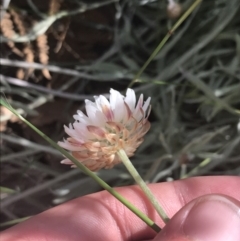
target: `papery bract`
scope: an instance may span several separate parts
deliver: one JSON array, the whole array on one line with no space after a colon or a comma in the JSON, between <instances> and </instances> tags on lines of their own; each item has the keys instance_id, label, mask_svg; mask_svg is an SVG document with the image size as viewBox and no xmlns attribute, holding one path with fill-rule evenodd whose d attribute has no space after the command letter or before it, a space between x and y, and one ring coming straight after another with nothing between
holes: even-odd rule
<instances>
[{"instance_id":1,"label":"papery bract","mask_svg":"<svg viewBox=\"0 0 240 241\"><path fill-rule=\"evenodd\" d=\"M143 142L143 137L150 128L150 124L148 118L150 111L150 96L144 103L142 93L136 105L136 96L134 90L128 88L125 97L116 90L111 89L109 100L104 96L95 96L95 102L85 100L86 116L82 111L78 111L76 116L74 115L75 122L68 127L64 126L66 132L70 137L63 141L58 143L62 147L70 151L74 157L91 170L96 171L102 168L108 169L121 162L117 154L120 149L123 149L129 157L133 156L136 149ZM66 159L61 162L67 164L74 165L70 160Z\"/></svg>"}]
</instances>

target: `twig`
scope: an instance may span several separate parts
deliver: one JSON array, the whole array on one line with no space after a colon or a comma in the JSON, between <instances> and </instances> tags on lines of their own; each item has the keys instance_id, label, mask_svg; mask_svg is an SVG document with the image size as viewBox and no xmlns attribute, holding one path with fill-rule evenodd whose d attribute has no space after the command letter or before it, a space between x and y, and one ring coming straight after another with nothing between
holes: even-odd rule
<instances>
[{"instance_id":1,"label":"twig","mask_svg":"<svg viewBox=\"0 0 240 241\"><path fill-rule=\"evenodd\" d=\"M110 72L109 76L107 72L104 76L98 75L92 75L72 69L62 68L58 66L50 65L45 65L37 63L29 63L22 61L15 61L13 60L0 58L0 64L4 66L18 67L27 68L32 68L41 70L46 68L47 69L52 72L56 72L56 73L68 75L73 76L77 76L84 79L100 81L111 81L114 79L118 79L116 80L123 79L130 79L134 76L132 74L120 73L120 70L113 78Z\"/></svg>"},{"instance_id":2,"label":"twig","mask_svg":"<svg viewBox=\"0 0 240 241\"><path fill-rule=\"evenodd\" d=\"M45 87L34 84L15 78L11 77L7 77L0 74L0 82L3 83L5 81L11 84L27 88L33 89L46 93L52 94L52 95L68 99L75 100L82 100L89 99L89 100L93 99L93 96L91 95L80 95L64 92L56 90L49 89ZM108 97L108 94L104 94L104 96Z\"/></svg>"},{"instance_id":3,"label":"twig","mask_svg":"<svg viewBox=\"0 0 240 241\"><path fill-rule=\"evenodd\" d=\"M39 152L41 152L41 150L25 150L21 152L20 152L7 155L3 156L1 156L1 158L0 162L3 162L11 160L18 158L18 159L24 157L35 154Z\"/></svg>"},{"instance_id":4,"label":"twig","mask_svg":"<svg viewBox=\"0 0 240 241\"><path fill-rule=\"evenodd\" d=\"M3 133L1 133L1 139L7 141L30 148L36 149L37 150L42 151L53 154L59 156L61 156L61 154L56 150L48 146L44 146L44 145L37 144L26 139L20 137L7 135Z\"/></svg>"}]
</instances>

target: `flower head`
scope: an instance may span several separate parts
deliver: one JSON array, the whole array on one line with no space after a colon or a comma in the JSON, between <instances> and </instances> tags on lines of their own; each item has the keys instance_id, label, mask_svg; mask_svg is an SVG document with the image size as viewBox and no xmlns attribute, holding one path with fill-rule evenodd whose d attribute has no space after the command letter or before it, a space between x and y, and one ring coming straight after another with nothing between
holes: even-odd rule
<instances>
[{"instance_id":1,"label":"flower head","mask_svg":"<svg viewBox=\"0 0 240 241\"><path fill-rule=\"evenodd\" d=\"M143 137L150 128L150 124L147 120L150 112L150 96L144 103L142 93L136 105L136 96L134 90L131 89L127 89L126 96L121 95L121 93L111 88L109 100L103 96L95 96L95 102L85 100L86 108L86 116L82 111L78 111L76 116L74 115L75 122L68 127L64 126L66 132L70 137L63 141L58 143L62 147L70 151L76 159L91 170L96 171L102 168L108 169L121 162L121 161L117 154L120 149L123 149L129 157L134 155L134 153L137 148L143 141ZM66 159L61 162L64 164L69 164L75 167L75 166L70 160Z\"/></svg>"}]
</instances>

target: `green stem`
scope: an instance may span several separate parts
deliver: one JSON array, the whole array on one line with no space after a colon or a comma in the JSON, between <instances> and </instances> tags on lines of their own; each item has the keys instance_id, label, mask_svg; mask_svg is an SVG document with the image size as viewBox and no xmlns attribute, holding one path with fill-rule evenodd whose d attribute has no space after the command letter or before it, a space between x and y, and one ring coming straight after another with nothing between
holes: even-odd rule
<instances>
[{"instance_id":1,"label":"green stem","mask_svg":"<svg viewBox=\"0 0 240 241\"><path fill-rule=\"evenodd\" d=\"M119 149L118 154L121 159L123 163L126 167L136 182L141 188L152 204L164 222L167 223L169 220L169 218L162 207L159 205L158 201L149 188L139 174L135 168L132 164L132 163L129 159L124 150L120 150Z\"/></svg>"},{"instance_id":2,"label":"green stem","mask_svg":"<svg viewBox=\"0 0 240 241\"><path fill-rule=\"evenodd\" d=\"M0 103L2 105L6 107L7 108L25 123L43 138L51 145L56 149L61 152L64 156L70 160L80 169L87 175L94 179L101 186L116 198L136 215L150 227L155 231L158 232L161 230L159 226L155 223L142 212L139 210L132 204L115 190L94 173L87 168L66 151L42 132L29 122L23 117L5 101L1 98Z\"/></svg>"},{"instance_id":3,"label":"green stem","mask_svg":"<svg viewBox=\"0 0 240 241\"><path fill-rule=\"evenodd\" d=\"M0 227L4 227L9 226L16 224L17 224L26 220L30 218L32 216L29 216L27 217L16 219L2 223L0 223Z\"/></svg>"},{"instance_id":4,"label":"green stem","mask_svg":"<svg viewBox=\"0 0 240 241\"><path fill-rule=\"evenodd\" d=\"M211 158L207 158L204 160L196 167L188 173L182 176L181 179L185 179L197 174L198 173L199 173L198 171L203 167L209 164L212 160Z\"/></svg>"},{"instance_id":5,"label":"green stem","mask_svg":"<svg viewBox=\"0 0 240 241\"><path fill-rule=\"evenodd\" d=\"M176 23L169 31L156 48L151 55L144 64L131 82L128 87L129 88L136 82L138 82L140 76L146 68L158 53L163 47L168 40L174 32L185 20L193 11L202 1L203 0L196 0L188 9Z\"/></svg>"}]
</instances>

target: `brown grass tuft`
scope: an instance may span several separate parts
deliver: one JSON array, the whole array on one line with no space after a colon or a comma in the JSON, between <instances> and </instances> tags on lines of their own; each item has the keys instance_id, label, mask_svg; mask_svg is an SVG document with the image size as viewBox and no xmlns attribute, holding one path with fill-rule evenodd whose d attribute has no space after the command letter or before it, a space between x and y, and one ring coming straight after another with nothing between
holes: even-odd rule
<instances>
[{"instance_id":1,"label":"brown grass tuft","mask_svg":"<svg viewBox=\"0 0 240 241\"><path fill-rule=\"evenodd\" d=\"M49 58L48 54L49 48L47 39L47 35L45 34L38 36L36 40L38 49L38 57L41 64L47 65L48 63ZM51 76L48 70L49 69L42 69L42 72L45 78L50 79L51 79Z\"/></svg>"},{"instance_id":2,"label":"brown grass tuft","mask_svg":"<svg viewBox=\"0 0 240 241\"><path fill-rule=\"evenodd\" d=\"M0 28L3 35L5 37L9 39L12 39L16 33L14 29L14 25L12 20L11 17L10 13L6 12L5 13L1 21L0 22ZM9 40L7 43L10 48L11 48L12 52L13 52L19 56L23 57L23 53L15 46L14 42Z\"/></svg>"},{"instance_id":3,"label":"brown grass tuft","mask_svg":"<svg viewBox=\"0 0 240 241\"><path fill-rule=\"evenodd\" d=\"M22 36L26 34L28 29L21 15L16 11L13 9L9 9L10 13L13 19L14 25L15 23L16 28L21 36ZM33 63L34 61L34 54L33 49L31 43L25 43L24 46L23 50L24 58L27 63ZM32 74L34 70L33 68L26 69L19 68L16 75L18 79L28 79L31 74Z\"/></svg>"},{"instance_id":4,"label":"brown grass tuft","mask_svg":"<svg viewBox=\"0 0 240 241\"><path fill-rule=\"evenodd\" d=\"M49 15L53 15L57 13L59 10L61 6L62 1L60 0L50 0L49 7L49 12L48 10Z\"/></svg>"}]
</instances>

